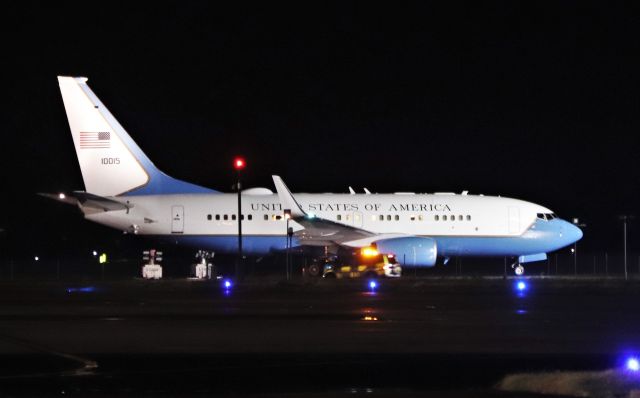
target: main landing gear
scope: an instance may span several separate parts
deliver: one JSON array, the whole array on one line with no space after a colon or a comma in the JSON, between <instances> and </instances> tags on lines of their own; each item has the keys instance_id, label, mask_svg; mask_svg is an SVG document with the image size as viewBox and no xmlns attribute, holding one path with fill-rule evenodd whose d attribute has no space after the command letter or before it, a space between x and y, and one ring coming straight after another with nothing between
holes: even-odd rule
<instances>
[{"instance_id":1,"label":"main landing gear","mask_svg":"<svg viewBox=\"0 0 640 398\"><path fill-rule=\"evenodd\" d=\"M515 263L513 264L512 265L512 269L513 267L515 273L517 276L521 276L524 274L525 270L523 265L521 264Z\"/></svg>"}]
</instances>

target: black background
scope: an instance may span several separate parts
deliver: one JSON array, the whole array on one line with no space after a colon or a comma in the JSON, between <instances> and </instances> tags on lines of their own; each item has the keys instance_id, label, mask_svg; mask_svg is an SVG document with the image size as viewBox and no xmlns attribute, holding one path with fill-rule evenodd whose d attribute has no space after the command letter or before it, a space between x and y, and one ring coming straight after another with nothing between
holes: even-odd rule
<instances>
[{"instance_id":1,"label":"black background","mask_svg":"<svg viewBox=\"0 0 640 398\"><path fill-rule=\"evenodd\" d=\"M347 186L379 192L408 191L462 191L515 197L547 206L566 219L577 217L587 224L583 248L596 251L621 249L622 233L619 214L638 214L639 171L638 162L640 41L638 10L617 4L577 2L388 3L379 7L368 2L302 5L242 4L231 9L214 2L136 3L73 3L51 2L3 5L2 42L1 166L2 186L0 224L13 248L34 249L61 236L75 243L117 237L121 233L83 221L75 210L37 197L35 193L84 189L56 79L57 74L89 76L89 85L159 168L174 177L228 192L234 179L230 160L239 153L247 157L246 185L272 187L271 174L280 174L294 192L347 192ZM637 247L633 225L630 230L630 246Z\"/></svg>"}]
</instances>

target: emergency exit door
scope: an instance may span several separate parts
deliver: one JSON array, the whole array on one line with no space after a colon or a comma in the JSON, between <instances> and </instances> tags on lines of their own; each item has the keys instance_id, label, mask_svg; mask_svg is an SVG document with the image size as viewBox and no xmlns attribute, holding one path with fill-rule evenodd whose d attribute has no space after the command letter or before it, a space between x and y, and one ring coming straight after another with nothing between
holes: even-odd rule
<instances>
[{"instance_id":1,"label":"emergency exit door","mask_svg":"<svg viewBox=\"0 0 640 398\"><path fill-rule=\"evenodd\" d=\"M171 233L183 233L184 227L184 210L183 206L172 206L172 226Z\"/></svg>"}]
</instances>

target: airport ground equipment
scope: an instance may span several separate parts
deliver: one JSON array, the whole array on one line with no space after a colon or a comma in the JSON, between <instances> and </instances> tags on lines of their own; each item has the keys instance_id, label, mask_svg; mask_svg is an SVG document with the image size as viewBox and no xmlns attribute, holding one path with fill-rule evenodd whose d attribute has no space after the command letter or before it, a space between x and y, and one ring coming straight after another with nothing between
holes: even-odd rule
<instances>
[{"instance_id":1,"label":"airport ground equipment","mask_svg":"<svg viewBox=\"0 0 640 398\"><path fill-rule=\"evenodd\" d=\"M210 279L215 276L215 270L212 261L216 253L203 250L199 250L195 256L198 261L192 268L192 273L196 279Z\"/></svg>"},{"instance_id":2,"label":"airport ground equipment","mask_svg":"<svg viewBox=\"0 0 640 398\"><path fill-rule=\"evenodd\" d=\"M333 278L339 279L364 277L367 278L392 277L401 277L402 268L393 254L386 254L380 253L374 248L368 247L360 250L353 256L334 257L327 259L323 268L323 277L328 279Z\"/></svg>"},{"instance_id":3,"label":"airport ground equipment","mask_svg":"<svg viewBox=\"0 0 640 398\"><path fill-rule=\"evenodd\" d=\"M161 265L159 264L162 260L162 252L151 249L143 252L143 260L148 261L148 263L144 264L142 268L142 277L145 279L162 279L163 271Z\"/></svg>"}]
</instances>

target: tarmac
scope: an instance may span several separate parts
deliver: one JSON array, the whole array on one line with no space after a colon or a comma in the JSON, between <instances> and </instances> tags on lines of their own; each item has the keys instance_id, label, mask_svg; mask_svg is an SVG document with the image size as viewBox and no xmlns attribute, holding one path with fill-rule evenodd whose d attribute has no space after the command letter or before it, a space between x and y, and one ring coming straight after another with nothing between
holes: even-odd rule
<instances>
[{"instance_id":1,"label":"tarmac","mask_svg":"<svg viewBox=\"0 0 640 398\"><path fill-rule=\"evenodd\" d=\"M147 394L169 396L216 395L307 396L369 394L386 396L524 396L520 393L499 391L494 387L511 373L553 371L598 371L618 368L626 356L640 351L640 282L615 279L491 278L405 278L398 280L381 280L375 289L364 280L343 281L301 280L290 282L258 278L224 288L222 281L185 280L82 282L0 282L0 392L4 395L61 395L132 395Z\"/></svg>"}]
</instances>

